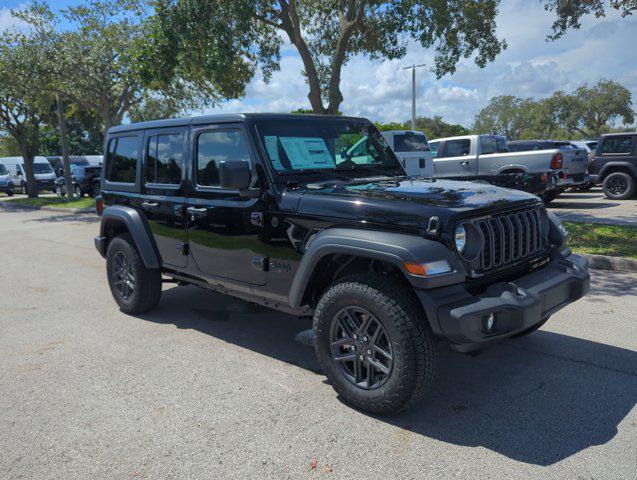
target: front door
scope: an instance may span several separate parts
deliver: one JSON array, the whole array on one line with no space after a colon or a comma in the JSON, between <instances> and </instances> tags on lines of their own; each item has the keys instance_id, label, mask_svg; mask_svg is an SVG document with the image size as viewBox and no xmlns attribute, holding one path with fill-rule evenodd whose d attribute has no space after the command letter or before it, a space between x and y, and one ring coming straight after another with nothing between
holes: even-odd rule
<instances>
[{"instance_id":1,"label":"front door","mask_svg":"<svg viewBox=\"0 0 637 480\"><path fill-rule=\"evenodd\" d=\"M261 200L244 196L237 191L220 188L219 167L223 161L245 161L251 163L254 177L254 155L248 142L246 134L240 125L218 125L199 128L191 133L193 149L192 190L187 199L188 231L189 248L199 274L208 279L222 279L256 285L266 284L267 256L266 244L261 241L260 235L263 230L263 206Z\"/></svg>"},{"instance_id":2,"label":"front door","mask_svg":"<svg viewBox=\"0 0 637 480\"><path fill-rule=\"evenodd\" d=\"M187 128L168 128L146 131L144 137L142 172L142 186L139 207L145 216L156 243L163 266L187 267L187 237L184 208L185 204L184 186L185 176L185 159L187 155Z\"/></svg>"}]
</instances>

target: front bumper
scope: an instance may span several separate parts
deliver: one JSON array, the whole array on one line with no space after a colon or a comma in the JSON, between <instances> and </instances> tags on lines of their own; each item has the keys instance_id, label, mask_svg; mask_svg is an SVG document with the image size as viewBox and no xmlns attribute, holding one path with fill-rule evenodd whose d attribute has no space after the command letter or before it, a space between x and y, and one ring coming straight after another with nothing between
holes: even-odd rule
<instances>
[{"instance_id":1,"label":"front bumper","mask_svg":"<svg viewBox=\"0 0 637 480\"><path fill-rule=\"evenodd\" d=\"M568 248L562 247L554 249L549 262L543 267L511 282L501 282L490 285L485 293L474 296L461 285L417 291L435 333L450 342L453 349L463 353L478 351L524 331L538 324L560 309L585 295L589 291L590 280L586 258L572 254ZM494 328L489 332L486 331L485 320L491 313L495 316Z\"/></svg>"}]
</instances>

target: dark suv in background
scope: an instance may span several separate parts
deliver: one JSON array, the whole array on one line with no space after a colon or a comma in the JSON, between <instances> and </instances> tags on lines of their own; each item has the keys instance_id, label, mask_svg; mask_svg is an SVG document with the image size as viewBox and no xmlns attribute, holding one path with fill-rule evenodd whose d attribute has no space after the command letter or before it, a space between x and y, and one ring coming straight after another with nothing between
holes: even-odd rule
<instances>
[{"instance_id":1,"label":"dark suv in background","mask_svg":"<svg viewBox=\"0 0 637 480\"><path fill-rule=\"evenodd\" d=\"M602 135L597 145L595 152L589 163L589 172L593 181L602 184L603 191L608 198L620 200L632 198L637 190L637 132L609 134Z\"/></svg>"},{"instance_id":2,"label":"dark suv in background","mask_svg":"<svg viewBox=\"0 0 637 480\"><path fill-rule=\"evenodd\" d=\"M420 179L408 177L395 154L370 120L352 117L248 114L146 122L111 128L107 135L101 197L96 200L102 223L94 245L106 259L107 276L112 295L122 311L136 315L154 309L160 300L163 280L197 286L301 316L313 316L315 353L331 384L346 401L369 412L387 413L406 408L421 398L435 376L437 339L445 340L458 352L475 352L508 338L533 333L555 312L584 295L589 289L587 262L564 246L566 230L536 196L480 183L442 179Z\"/></svg>"},{"instance_id":3,"label":"dark suv in background","mask_svg":"<svg viewBox=\"0 0 637 480\"><path fill-rule=\"evenodd\" d=\"M71 166L71 170L74 192L76 196L81 197L84 195L94 196L99 194L101 173L102 169L101 165L95 165L89 162L86 156L71 156L69 159ZM56 173L57 177L55 182L57 196L66 196L66 188L64 176L64 169L61 157L48 157ZM94 158L99 156L90 156Z\"/></svg>"}]
</instances>

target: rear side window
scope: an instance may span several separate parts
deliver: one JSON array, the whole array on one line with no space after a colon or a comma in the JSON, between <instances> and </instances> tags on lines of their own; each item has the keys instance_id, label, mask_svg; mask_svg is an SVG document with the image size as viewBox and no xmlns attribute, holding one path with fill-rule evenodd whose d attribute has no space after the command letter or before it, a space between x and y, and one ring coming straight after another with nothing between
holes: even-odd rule
<instances>
[{"instance_id":1,"label":"rear side window","mask_svg":"<svg viewBox=\"0 0 637 480\"><path fill-rule=\"evenodd\" d=\"M602 147L602 154L630 154L632 149L632 137L618 137L612 138L613 137L604 139Z\"/></svg>"},{"instance_id":2,"label":"rear side window","mask_svg":"<svg viewBox=\"0 0 637 480\"><path fill-rule=\"evenodd\" d=\"M146 160L146 183L178 185L181 182L183 161L183 151L184 145L183 134L161 134L148 137L147 153Z\"/></svg>"},{"instance_id":3,"label":"rear side window","mask_svg":"<svg viewBox=\"0 0 637 480\"><path fill-rule=\"evenodd\" d=\"M394 150L397 152L406 152L429 151L429 148L426 137L423 135L411 134L399 134L394 136Z\"/></svg>"},{"instance_id":4,"label":"rear side window","mask_svg":"<svg viewBox=\"0 0 637 480\"><path fill-rule=\"evenodd\" d=\"M441 142L429 142L429 147L431 151L433 158L436 158L437 156L438 150L440 143Z\"/></svg>"},{"instance_id":5,"label":"rear side window","mask_svg":"<svg viewBox=\"0 0 637 480\"><path fill-rule=\"evenodd\" d=\"M497 142L495 137L480 137L480 142L481 148L480 153L484 155L485 154L490 154L497 153Z\"/></svg>"},{"instance_id":6,"label":"rear side window","mask_svg":"<svg viewBox=\"0 0 637 480\"><path fill-rule=\"evenodd\" d=\"M135 135L130 137L119 137L113 138L109 141L107 153L105 177L107 181L134 184L136 180L136 169L139 152L139 141Z\"/></svg>"},{"instance_id":7,"label":"rear side window","mask_svg":"<svg viewBox=\"0 0 637 480\"><path fill-rule=\"evenodd\" d=\"M450 140L445 142L444 153L444 157L466 156L470 153L470 139L463 139L461 140ZM441 157L440 155L437 157Z\"/></svg>"},{"instance_id":8,"label":"rear side window","mask_svg":"<svg viewBox=\"0 0 637 480\"><path fill-rule=\"evenodd\" d=\"M234 130L228 131L213 131L201 133L197 138L197 184L203 186L219 186L220 182L219 175L219 165L225 161L250 161L249 150L242 132Z\"/></svg>"}]
</instances>

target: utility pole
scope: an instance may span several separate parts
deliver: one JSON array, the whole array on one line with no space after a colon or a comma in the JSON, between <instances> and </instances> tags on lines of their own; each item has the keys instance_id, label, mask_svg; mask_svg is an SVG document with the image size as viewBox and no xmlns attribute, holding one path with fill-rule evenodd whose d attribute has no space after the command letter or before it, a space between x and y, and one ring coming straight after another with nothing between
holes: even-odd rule
<instances>
[{"instance_id":1,"label":"utility pole","mask_svg":"<svg viewBox=\"0 0 637 480\"><path fill-rule=\"evenodd\" d=\"M411 122L411 126L412 130L416 130L416 76L415 72L416 68L422 67L427 64L421 64L417 65L413 64L411 65L413 66L403 67L403 69L412 69L412 103Z\"/></svg>"}]
</instances>

